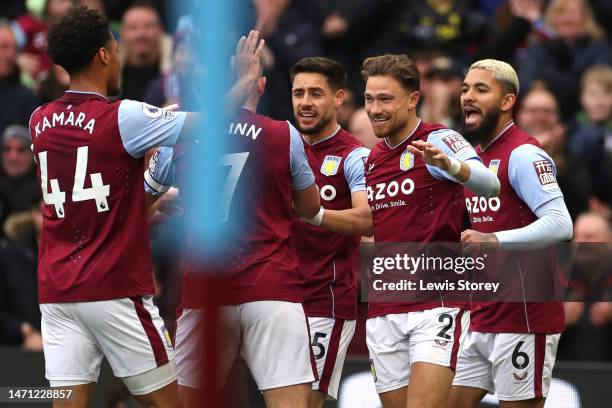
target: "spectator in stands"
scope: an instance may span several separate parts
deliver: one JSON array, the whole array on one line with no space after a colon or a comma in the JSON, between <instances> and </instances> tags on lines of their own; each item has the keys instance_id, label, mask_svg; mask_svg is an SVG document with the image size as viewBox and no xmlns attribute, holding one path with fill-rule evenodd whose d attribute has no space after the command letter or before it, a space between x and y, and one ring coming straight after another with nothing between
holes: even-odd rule
<instances>
[{"instance_id":1,"label":"spectator in stands","mask_svg":"<svg viewBox=\"0 0 612 408\"><path fill-rule=\"evenodd\" d=\"M16 39L7 20L0 19L0 126L0 133L10 124L19 124L27 126L31 112L40 104L33 92L21 84L19 70L16 64L17 50Z\"/></svg>"},{"instance_id":2,"label":"spectator in stands","mask_svg":"<svg viewBox=\"0 0 612 408\"><path fill-rule=\"evenodd\" d=\"M159 13L153 5L147 2L137 2L127 9L122 19L121 38L121 53L124 60L122 71L122 98L137 100L142 100L145 92L153 80L160 76L160 72L168 72L170 64L163 59L170 53L163 51L163 47L169 47L170 43L165 39Z\"/></svg>"},{"instance_id":3,"label":"spectator in stands","mask_svg":"<svg viewBox=\"0 0 612 408\"><path fill-rule=\"evenodd\" d=\"M18 57L18 63L23 73L25 73L29 79L35 82L42 81L46 76L52 64L47 52L47 35L48 27L67 13L69 9L75 5L74 0L45 0L42 12L42 19L37 18L31 13L26 13L16 18L12 27L16 35L18 48L21 51Z\"/></svg>"},{"instance_id":4,"label":"spectator in stands","mask_svg":"<svg viewBox=\"0 0 612 408\"><path fill-rule=\"evenodd\" d=\"M422 89L422 102L419 108L419 116L423 121L438 123L442 124L449 128L460 130L464 123L460 102L461 88L462 82L464 77L461 64L447 57L439 57L434 59L425 75L427 86Z\"/></svg>"},{"instance_id":5,"label":"spectator in stands","mask_svg":"<svg viewBox=\"0 0 612 408\"><path fill-rule=\"evenodd\" d=\"M589 165L592 177L595 182L594 195L590 201L591 208L598 211L602 211L610 215L610 207L612 207L612 192L610 188L612 181L612 70L610 66L599 65L593 67L586 72L581 81L581 88L580 101L582 109L576 116L569 127L568 151L572 155L576 156Z\"/></svg>"},{"instance_id":6,"label":"spectator in stands","mask_svg":"<svg viewBox=\"0 0 612 408\"><path fill-rule=\"evenodd\" d=\"M609 346L612 342L612 248L609 243L612 243L612 226L609 220L599 213L593 212L588 212L580 215L575 222L574 242L580 243L576 251L573 268L570 278L570 283L566 297L565 310L567 328L560 340L558 358L563 359L599 361L612 361L612 350ZM584 339L589 339L589 346L585 347Z\"/></svg>"},{"instance_id":7,"label":"spectator in stands","mask_svg":"<svg viewBox=\"0 0 612 408\"><path fill-rule=\"evenodd\" d=\"M579 88L575 78L580 78L587 69L596 64L612 64L612 51L603 38L604 32L595 20L587 0L552 0L545 12L545 26L554 34L553 38L541 42L529 47L524 55L518 60L519 74L522 88L527 89L536 81L540 80L546 83L548 88L556 95L560 105L561 118L567 119L573 116L578 107L578 100Z\"/></svg>"},{"instance_id":8,"label":"spectator in stands","mask_svg":"<svg viewBox=\"0 0 612 408\"><path fill-rule=\"evenodd\" d=\"M197 93L198 87L198 80L201 76L202 70L197 67L196 60L195 51L193 47L198 43L199 32L195 30L193 22L190 16L184 16L179 21L177 31L175 32L173 44L173 62L171 71L166 74L162 74L150 83L144 95L142 100L150 104L157 106L167 106L175 103L180 105L183 110L193 110L189 107L199 102Z\"/></svg>"},{"instance_id":9,"label":"spectator in stands","mask_svg":"<svg viewBox=\"0 0 612 408\"><path fill-rule=\"evenodd\" d=\"M293 113L291 99L291 85L288 73L291 66L304 57L322 55L321 36L319 28L310 16L317 2L308 0L253 0L253 4L257 18L256 27L262 30L262 34L266 39L266 53L269 57L264 56L267 81L266 91L261 104L262 112L277 119L293 119Z\"/></svg>"},{"instance_id":10,"label":"spectator in stands","mask_svg":"<svg viewBox=\"0 0 612 408\"><path fill-rule=\"evenodd\" d=\"M473 41L480 40L487 26L487 15L469 0L416 0L414 1L404 1L404 13L399 28L409 49L435 49L441 51L445 55L457 58L463 58L468 54L469 46Z\"/></svg>"},{"instance_id":11,"label":"spectator in stands","mask_svg":"<svg viewBox=\"0 0 612 408\"><path fill-rule=\"evenodd\" d=\"M345 93L345 97L344 101L341 106L337 110L337 120L340 125L345 129L347 129L351 117L353 113L358 107L355 97L354 93L350 89L346 89L344 93Z\"/></svg>"},{"instance_id":12,"label":"spectator in stands","mask_svg":"<svg viewBox=\"0 0 612 408\"><path fill-rule=\"evenodd\" d=\"M560 119L557 101L550 91L542 87L536 87L527 92L523 97L519 110L516 116L518 126L534 136L555 162L557 169L557 180L562 191L569 211L573 219L588 208L588 198L591 194L591 176L588 169L588 164L582 160L571 156L567 156L565 147L566 139L566 129Z\"/></svg>"},{"instance_id":13,"label":"spectator in stands","mask_svg":"<svg viewBox=\"0 0 612 408\"><path fill-rule=\"evenodd\" d=\"M24 212L11 215L4 225L7 238L0 240L0 293L0 344L20 345L24 350L42 351L42 340L40 332L41 313L38 306L37 291L37 268L38 242L42 228L42 216L41 212L42 202L39 195L31 202L31 208Z\"/></svg>"},{"instance_id":14,"label":"spectator in stands","mask_svg":"<svg viewBox=\"0 0 612 408\"><path fill-rule=\"evenodd\" d=\"M548 38L549 34L544 28L543 17L544 0L507 0L497 9L493 22L489 25L488 32L483 44L479 48L473 60L477 60L487 58L493 58L512 63L518 50L526 47L528 39L532 33L539 37Z\"/></svg>"},{"instance_id":15,"label":"spectator in stands","mask_svg":"<svg viewBox=\"0 0 612 408\"><path fill-rule=\"evenodd\" d=\"M4 0L0 2L0 17L4 17L12 20L13 19L25 13L26 11L26 0Z\"/></svg>"},{"instance_id":16,"label":"spectator in stands","mask_svg":"<svg viewBox=\"0 0 612 408\"><path fill-rule=\"evenodd\" d=\"M350 118L348 128L349 132L361 141L367 149L372 149L380 140L376 136L373 130L371 122L367 113L364 108L359 108L353 112Z\"/></svg>"},{"instance_id":17,"label":"spectator in stands","mask_svg":"<svg viewBox=\"0 0 612 408\"><path fill-rule=\"evenodd\" d=\"M0 199L2 199L5 213L0 220L0 225L9 214L27 210L31 207L32 198L40 194L40 186L37 180L31 147L31 140L28 128L20 125L12 125L5 128L2 137L2 151L0 171Z\"/></svg>"},{"instance_id":18,"label":"spectator in stands","mask_svg":"<svg viewBox=\"0 0 612 408\"><path fill-rule=\"evenodd\" d=\"M53 64L51 68L49 69L48 74L37 86L37 92L43 104L54 100L58 98L69 88L70 78L67 72L59 65Z\"/></svg>"}]
</instances>

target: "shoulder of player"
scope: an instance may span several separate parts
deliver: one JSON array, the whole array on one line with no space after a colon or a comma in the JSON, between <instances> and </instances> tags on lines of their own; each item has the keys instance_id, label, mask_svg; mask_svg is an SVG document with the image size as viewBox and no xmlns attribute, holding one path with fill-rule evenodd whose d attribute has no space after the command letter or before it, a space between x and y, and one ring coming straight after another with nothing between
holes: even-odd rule
<instances>
[{"instance_id":1,"label":"shoulder of player","mask_svg":"<svg viewBox=\"0 0 612 408\"><path fill-rule=\"evenodd\" d=\"M53 102L49 102L39 106L32 112L30 116L29 123L31 125L32 120L36 118L39 115L43 114L43 113L49 104Z\"/></svg>"},{"instance_id":2,"label":"shoulder of player","mask_svg":"<svg viewBox=\"0 0 612 408\"><path fill-rule=\"evenodd\" d=\"M428 135L435 132L440 131L446 131L444 130L452 131L452 129L448 129L445 125L440 124L431 122L428 122L421 120L417 129L416 132L417 133L421 135Z\"/></svg>"},{"instance_id":3,"label":"shoulder of player","mask_svg":"<svg viewBox=\"0 0 612 408\"><path fill-rule=\"evenodd\" d=\"M508 156L508 164L509 168L517 166L520 167L524 166L528 162L534 162L540 160L549 160L552 164L552 160L546 152L539 146L534 144L528 143L524 143L514 147L509 153Z\"/></svg>"},{"instance_id":4,"label":"shoulder of player","mask_svg":"<svg viewBox=\"0 0 612 408\"><path fill-rule=\"evenodd\" d=\"M435 139L441 139L445 137L446 136L458 136L462 138L464 137L458 132L454 130L449 128L442 127L440 128L435 128L425 133L428 140Z\"/></svg>"},{"instance_id":5,"label":"shoulder of player","mask_svg":"<svg viewBox=\"0 0 612 408\"><path fill-rule=\"evenodd\" d=\"M388 152L389 150L385 143L384 139L381 140L372 147L369 157L369 161L375 158Z\"/></svg>"},{"instance_id":6,"label":"shoulder of player","mask_svg":"<svg viewBox=\"0 0 612 408\"><path fill-rule=\"evenodd\" d=\"M238 122L243 121L264 128L266 132L283 133L289 134L290 127L292 126L290 122L285 120L276 120L264 115L254 113L247 111L235 118L234 122Z\"/></svg>"},{"instance_id":7,"label":"shoulder of player","mask_svg":"<svg viewBox=\"0 0 612 408\"><path fill-rule=\"evenodd\" d=\"M347 130L341 127L336 136L337 142L349 150L348 154L349 153L356 149L360 147L365 147L361 141L351 133Z\"/></svg>"},{"instance_id":8,"label":"shoulder of player","mask_svg":"<svg viewBox=\"0 0 612 408\"><path fill-rule=\"evenodd\" d=\"M540 143L531 135L522 129L515 125L514 125L512 130L509 134L511 140L513 140L516 144L521 145L529 144L541 148Z\"/></svg>"}]
</instances>

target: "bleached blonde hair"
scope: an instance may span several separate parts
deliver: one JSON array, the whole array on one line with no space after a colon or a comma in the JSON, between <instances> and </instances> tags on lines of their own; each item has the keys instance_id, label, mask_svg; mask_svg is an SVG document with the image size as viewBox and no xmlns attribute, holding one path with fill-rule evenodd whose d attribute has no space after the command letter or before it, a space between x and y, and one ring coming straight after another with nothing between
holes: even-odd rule
<instances>
[{"instance_id":1,"label":"bleached blonde hair","mask_svg":"<svg viewBox=\"0 0 612 408\"><path fill-rule=\"evenodd\" d=\"M485 59L474 62L468 70L477 69L477 68L487 70L493 73L495 78L502 86L505 92L514 94L518 96L519 92L519 81L515 69L509 64L500 60L490 59Z\"/></svg>"}]
</instances>

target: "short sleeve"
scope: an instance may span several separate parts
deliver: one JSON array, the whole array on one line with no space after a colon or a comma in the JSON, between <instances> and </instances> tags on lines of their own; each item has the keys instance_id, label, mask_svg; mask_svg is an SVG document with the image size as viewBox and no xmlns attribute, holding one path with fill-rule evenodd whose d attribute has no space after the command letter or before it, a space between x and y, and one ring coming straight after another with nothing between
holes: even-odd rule
<instances>
[{"instance_id":1,"label":"short sleeve","mask_svg":"<svg viewBox=\"0 0 612 408\"><path fill-rule=\"evenodd\" d=\"M365 178L365 163L369 155L370 150L364 147L355 148L345 159L344 164L344 172L347 183L351 192L351 194L358 191L366 191Z\"/></svg>"},{"instance_id":2,"label":"short sleeve","mask_svg":"<svg viewBox=\"0 0 612 408\"><path fill-rule=\"evenodd\" d=\"M295 127L288 122L290 134L290 163L292 179L292 188L295 190L301 190L310 187L315 181L314 175L308 163L301 136Z\"/></svg>"},{"instance_id":3,"label":"short sleeve","mask_svg":"<svg viewBox=\"0 0 612 408\"><path fill-rule=\"evenodd\" d=\"M562 197L563 195L556 181L556 168L553 161L544 150L534 145L526 144L518 147L511 153L508 165L508 176L510 184L517 194L529 207L533 212L542 205L557 197Z\"/></svg>"},{"instance_id":4,"label":"short sleeve","mask_svg":"<svg viewBox=\"0 0 612 408\"><path fill-rule=\"evenodd\" d=\"M179 112L169 111L141 102L130 100L124 100L120 103L118 115L118 125L123 145L126 151L133 157L142 157L149 149L159 146L173 146L177 141L183 127L187 113L185 112Z\"/></svg>"},{"instance_id":5,"label":"short sleeve","mask_svg":"<svg viewBox=\"0 0 612 408\"><path fill-rule=\"evenodd\" d=\"M168 147L158 147L150 160L149 165L144 175L145 181L145 191L150 194L155 195L159 195L165 193L171 186L174 180L174 174L173 149Z\"/></svg>"},{"instance_id":6,"label":"short sleeve","mask_svg":"<svg viewBox=\"0 0 612 408\"><path fill-rule=\"evenodd\" d=\"M449 157L451 157L461 161L472 160L476 160L481 161L475 150L469 142L465 140L462 135L450 129L443 129L429 133L427 141L438 148ZM433 177L443 180L444 179L455 181L457 181L445 171L435 166L427 165L427 169Z\"/></svg>"}]
</instances>

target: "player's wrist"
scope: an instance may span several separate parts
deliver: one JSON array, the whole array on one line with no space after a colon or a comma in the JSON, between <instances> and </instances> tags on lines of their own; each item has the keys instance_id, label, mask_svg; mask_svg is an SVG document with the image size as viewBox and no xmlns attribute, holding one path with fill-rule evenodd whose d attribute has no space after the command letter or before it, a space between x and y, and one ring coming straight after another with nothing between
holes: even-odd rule
<instances>
[{"instance_id":1,"label":"player's wrist","mask_svg":"<svg viewBox=\"0 0 612 408\"><path fill-rule=\"evenodd\" d=\"M453 157L449 157L450 166L449 167L447 171L448 174L454 177L455 176L460 172L461 168L461 162Z\"/></svg>"},{"instance_id":2,"label":"player's wrist","mask_svg":"<svg viewBox=\"0 0 612 408\"><path fill-rule=\"evenodd\" d=\"M312 225L319 226L321 225L323 219L324 209L321 205L319 212L315 215L316 216L310 218L302 217L300 218L304 221Z\"/></svg>"}]
</instances>

